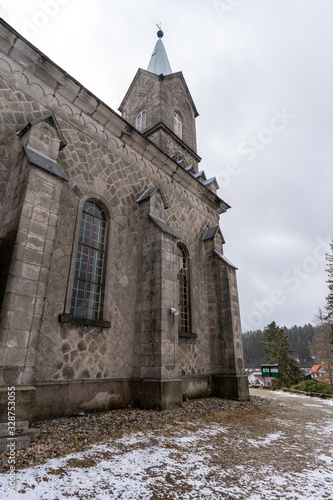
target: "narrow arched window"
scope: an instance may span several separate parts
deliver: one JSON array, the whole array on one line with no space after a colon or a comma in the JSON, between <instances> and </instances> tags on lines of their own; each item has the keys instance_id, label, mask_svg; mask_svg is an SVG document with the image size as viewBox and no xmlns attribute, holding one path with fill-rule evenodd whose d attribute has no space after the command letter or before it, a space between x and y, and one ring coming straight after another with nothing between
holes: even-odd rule
<instances>
[{"instance_id":1,"label":"narrow arched window","mask_svg":"<svg viewBox=\"0 0 333 500\"><path fill-rule=\"evenodd\" d=\"M190 333L190 306L189 273L189 261L188 254L186 250L182 245L178 244L177 247L177 251L178 271L177 276L179 296L178 302L179 310L179 334L186 334Z\"/></svg>"},{"instance_id":2,"label":"narrow arched window","mask_svg":"<svg viewBox=\"0 0 333 500\"><path fill-rule=\"evenodd\" d=\"M106 225L106 216L104 210L96 202L89 200L84 203L81 220L79 242L75 270L74 282L71 306L71 315L79 318L96 319L100 319L100 313L102 289Z\"/></svg>"},{"instance_id":3,"label":"narrow arched window","mask_svg":"<svg viewBox=\"0 0 333 500\"><path fill-rule=\"evenodd\" d=\"M137 115L136 120L136 127L140 132L144 130L146 127L146 117L147 115L146 110L143 110Z\"/></svg>"},{"instance_id":4,"label":"narrow arched window","mask_svg":"<svg viewBox=\"0 0 333 500\"><path fill-rule=\"evenodd\" d=\"M182 138L182 121L178 113L176 112L174 112L174 130L175 134Z\"/></svg>"}]
</instances>

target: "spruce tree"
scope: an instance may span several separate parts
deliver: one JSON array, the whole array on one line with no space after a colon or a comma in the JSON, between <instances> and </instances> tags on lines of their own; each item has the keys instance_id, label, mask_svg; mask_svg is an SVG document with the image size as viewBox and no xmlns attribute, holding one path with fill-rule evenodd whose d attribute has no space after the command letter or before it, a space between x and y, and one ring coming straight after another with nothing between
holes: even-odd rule
<instances>
[{"instance_id":1,"label":"spruce tree","mask_svg":"<svg viewBox=\"0 0 333 500\"><path fill-rule=\"evenodd\" d=\"M287 335L284 334L284 328L280 328L274 321L264 328L263 332L264 336L263 347L268 362L271 363L278 364L279 366L280 377L273 380L273 385L280 387L289 387L298 382L301 375L299 368L295 359L292 354L293 352L290 347Z\"/></svg>"}]
</instances>

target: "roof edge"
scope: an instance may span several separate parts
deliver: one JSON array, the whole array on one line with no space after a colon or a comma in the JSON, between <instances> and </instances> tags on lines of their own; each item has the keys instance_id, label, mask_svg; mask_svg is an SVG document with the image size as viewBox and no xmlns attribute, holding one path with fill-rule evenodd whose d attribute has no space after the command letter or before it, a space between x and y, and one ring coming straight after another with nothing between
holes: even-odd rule
<instances>
[{"instance_id":1,"label":"roof edge","mask_svg":"<svg viewBox=\"0 0 333 500\"><path fill-rule=\"evenodd\" d=\"M2 25L4 29L11 33L19 40L23 41L23 43L30 47L35 54L40 56L63 75L76 85L83 91L96 100L97 104L109 112L114 118L115 127L118 127L121 132L121 135L115 137L121 137L122 142L126 143L126 137L130 137L132 144L132 133L143 138L147 142L149 147L153 148L157 152L165 158L165 163L170 162L175 163L171 158L147 137L142 134L131 124L118 113L94 94L46 55L13 28L2 18L0 18L0 25ZM220 213L225 212L230 206L216 194L211 191L196 179L190 176L196 184L201 186L206 198L206 201ZM139 68L135 77L136 79L141 72L145 72L149 74L153 77L159 78L160 77L141 68ZM3 50L4 55L9 56L16 41L10 46L12 47ZM170 78L177 73L169 75L165 78ZM183 169L183 167L179 166L177 167ZM93 119L98 121L94 116Z\"/></svg>"},{"instance_id":2,"label":"roof edge","mask_svg":"<svg viewBox=\"0 0 333 500\"><path fill-rule=\"evenodd\" d=\"M142 68L138 68L138 69L125 95L119 107L118 106L118 111L122 112L123 108L128 97L131 92L134 85L138 78L141 73L145 73L149 75L153 78L161 79L165 80L166 79L171 79L175 77L180 77L185 88L186 93L190 101L194 111L196 119L199 115L196 107L192 97L185 79L183 74L181 71L173 73L166 75L158 75L150 71L146 70Z\"/></svg>"}]
</instances>

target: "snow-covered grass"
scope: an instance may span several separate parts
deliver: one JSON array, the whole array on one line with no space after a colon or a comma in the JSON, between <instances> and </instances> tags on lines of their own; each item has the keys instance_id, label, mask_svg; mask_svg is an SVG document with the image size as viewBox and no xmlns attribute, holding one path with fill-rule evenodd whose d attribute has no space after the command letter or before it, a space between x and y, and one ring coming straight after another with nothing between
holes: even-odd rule
<instances>
[{"instance_id":1,"label":"snow-covered grass","mask_svg":"<svg viewBox=\"0 0 333 500\"><path fill-rule=\"evenodd\" d=\"M252 412L226 412L214 421L198 420L184 428L182 421L158 431L137 432L116 440L93 446L85 452L68 455L60 459L53 459L42 465L16 472L16 493L8 491L5 474L0 475L0 497L4 500L45 500L84 499L155 500L309 500L320 499L333 500L333 424L332 413L320 412L320 422L316 420L316 410L327 409L327 400L318 400L310 405L303 397L291 395L294 405L292 409L280 407L276 410L268 407ZM275 394L274 399L285 397L287 393ZM297 415L305 424L300 426ZM285 419L281 413L285 412Z\"/></svg>"}]
</instances>

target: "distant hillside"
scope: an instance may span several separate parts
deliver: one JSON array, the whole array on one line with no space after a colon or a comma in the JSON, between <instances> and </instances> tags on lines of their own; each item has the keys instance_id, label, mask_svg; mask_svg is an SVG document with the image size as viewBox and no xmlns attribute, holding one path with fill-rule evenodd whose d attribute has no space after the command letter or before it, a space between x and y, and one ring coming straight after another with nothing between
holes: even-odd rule
<instances>
[{"instance_id":1,"label":"distant hillside","mask_svg":"<svg viewBox=\"0 0 333 500\"><path fill-rule=\"evenodd\" d=\"M291 328L285 328L284 332L288 337L292 350L295 351L295 356L299 361L299 367L310 367L313 363L310 353L310 345L317 331L310 323L301 327L296 325ZM246 368L258 368L267 361L264 354L261 342L263 339L263 333L260 329L255 331L250 331L243 334L244 358Z\"/></svg>"}]
</instances>

